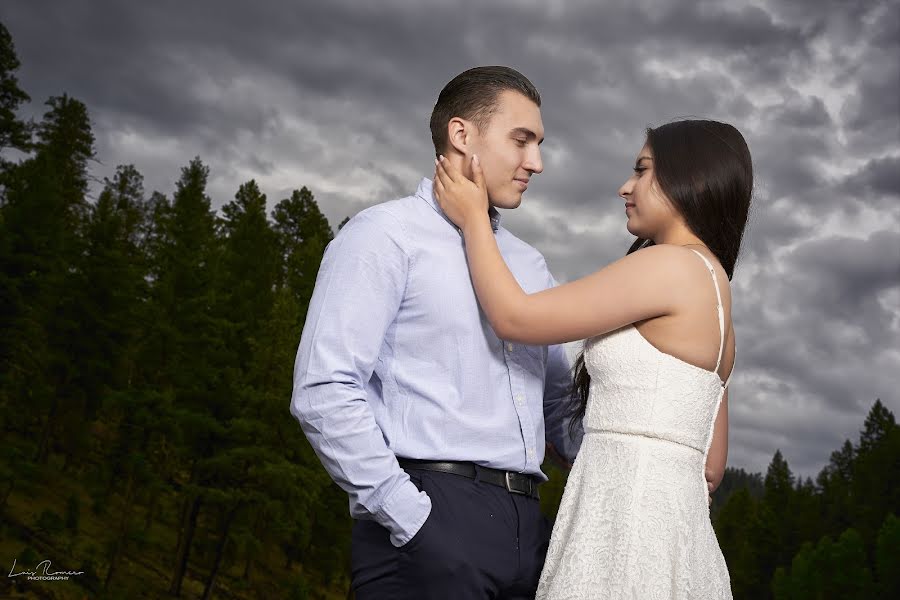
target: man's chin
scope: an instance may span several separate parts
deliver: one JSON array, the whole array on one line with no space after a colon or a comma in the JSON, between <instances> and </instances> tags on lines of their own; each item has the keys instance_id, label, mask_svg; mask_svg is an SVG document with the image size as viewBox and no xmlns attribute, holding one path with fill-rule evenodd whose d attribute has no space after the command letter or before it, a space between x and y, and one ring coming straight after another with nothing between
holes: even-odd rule
<instances>
[{"instance_id":1,"label":"man's chin","mask_svg":"<svg viewBox=\"0 0 900 600\"><path fill-rule=\"evenodd\" d=\"M520 194L515 197L505 198L501 200L491 200L491 204L494 208L501 209L514 209L520 206L522 199L522 195Z\"/></svg>"}]
</instances>

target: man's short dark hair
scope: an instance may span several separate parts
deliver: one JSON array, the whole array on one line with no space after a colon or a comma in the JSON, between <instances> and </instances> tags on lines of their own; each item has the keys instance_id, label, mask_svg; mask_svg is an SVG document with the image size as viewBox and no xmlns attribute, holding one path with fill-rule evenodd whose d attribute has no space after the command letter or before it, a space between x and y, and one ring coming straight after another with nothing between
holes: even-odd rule
<instances>
[{"instance_id":1,"label":"man's short dark hair","mask_svg":"<svg viewBox=\"0 0 900 600\"><path fill-rule=\"evenodd\" d=\"M507 90L518 92L534 102L537 106L541 105L540 94L530 80L513 68L502 66L482 66L470 69L456 76L441 90L431 116L430 127L436 154L443 154L448 147L447 124L452 118L457 117L472 121L479 130L483 131L488 124L497 104L497 100L501 92Z\"/></svg>"}]
</instances>

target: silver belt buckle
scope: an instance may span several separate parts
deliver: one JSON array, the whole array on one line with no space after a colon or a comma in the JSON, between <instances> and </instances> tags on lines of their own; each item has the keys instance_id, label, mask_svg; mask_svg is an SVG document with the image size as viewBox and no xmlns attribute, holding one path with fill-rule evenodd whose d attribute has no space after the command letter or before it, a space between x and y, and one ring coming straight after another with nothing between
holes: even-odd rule
<instances>
[{"instance_id":1,"label":"silver belt buckle","mask_svg":"<svg viewBox=\"0 0 900 600\"><path fill-rule=\"evenodd\" d=\"M504 472L506 488L508 492L513 493L524 495L528 495L529 492L511 488L510 478L511 472Z\"/></svg>"}]
</instances>

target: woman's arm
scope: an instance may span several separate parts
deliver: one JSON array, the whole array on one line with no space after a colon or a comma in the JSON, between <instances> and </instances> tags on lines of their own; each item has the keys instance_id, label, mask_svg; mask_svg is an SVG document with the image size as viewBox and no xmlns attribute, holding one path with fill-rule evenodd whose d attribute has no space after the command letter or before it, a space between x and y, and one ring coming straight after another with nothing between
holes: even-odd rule
<instances>
[{"instance_id":1,"label":"woman's arm","mask_svg":"<svg viewBox=\"0 0 900 600\"><path fill-rule=\"evenodd\" d=\"M714 492L721 483L726 468L728 449L728 390L726 389L715 421L712 439L708 453L705 468L705 475L710 495Z\"/></svg>"},{"instance_id":2,"label":"woman's arm","mask_svg":"<svg viewBox=\"0 0 900 600\"><path fill-rule=\"evenodd\" d=\"M696 259L683 249L671 246L653 246L631 254L590 275L570 283L529 295L523 291L503 260L487 215L488 201L482 172L477 160L473 160L474 183L445 161L438 161L434 190L442 209L463 231L469 268L480 304L499 338L530 344L553 344L588 338L646 319L671 314L681 303L686 273L706 273L694 268Z\"/></svg>"}]
</instances>

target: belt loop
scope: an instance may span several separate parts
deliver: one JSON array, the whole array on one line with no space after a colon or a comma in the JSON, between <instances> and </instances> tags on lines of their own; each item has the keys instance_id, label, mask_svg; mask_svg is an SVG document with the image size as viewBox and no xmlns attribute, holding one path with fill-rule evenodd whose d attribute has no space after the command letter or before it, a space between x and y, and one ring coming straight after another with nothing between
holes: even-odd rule
<instances>
[{"instance_id":1,"label":"belt loop","mask_svg":"<svg viewBox=\"0 0 900 600\"><path fill-rule=\"evenodd\" d=\"M480 479L481 473L481 468L478 464L473 464L475 472L474 482L476 485L480 483L481 477Z\"/></svg>"}]
</instances>

